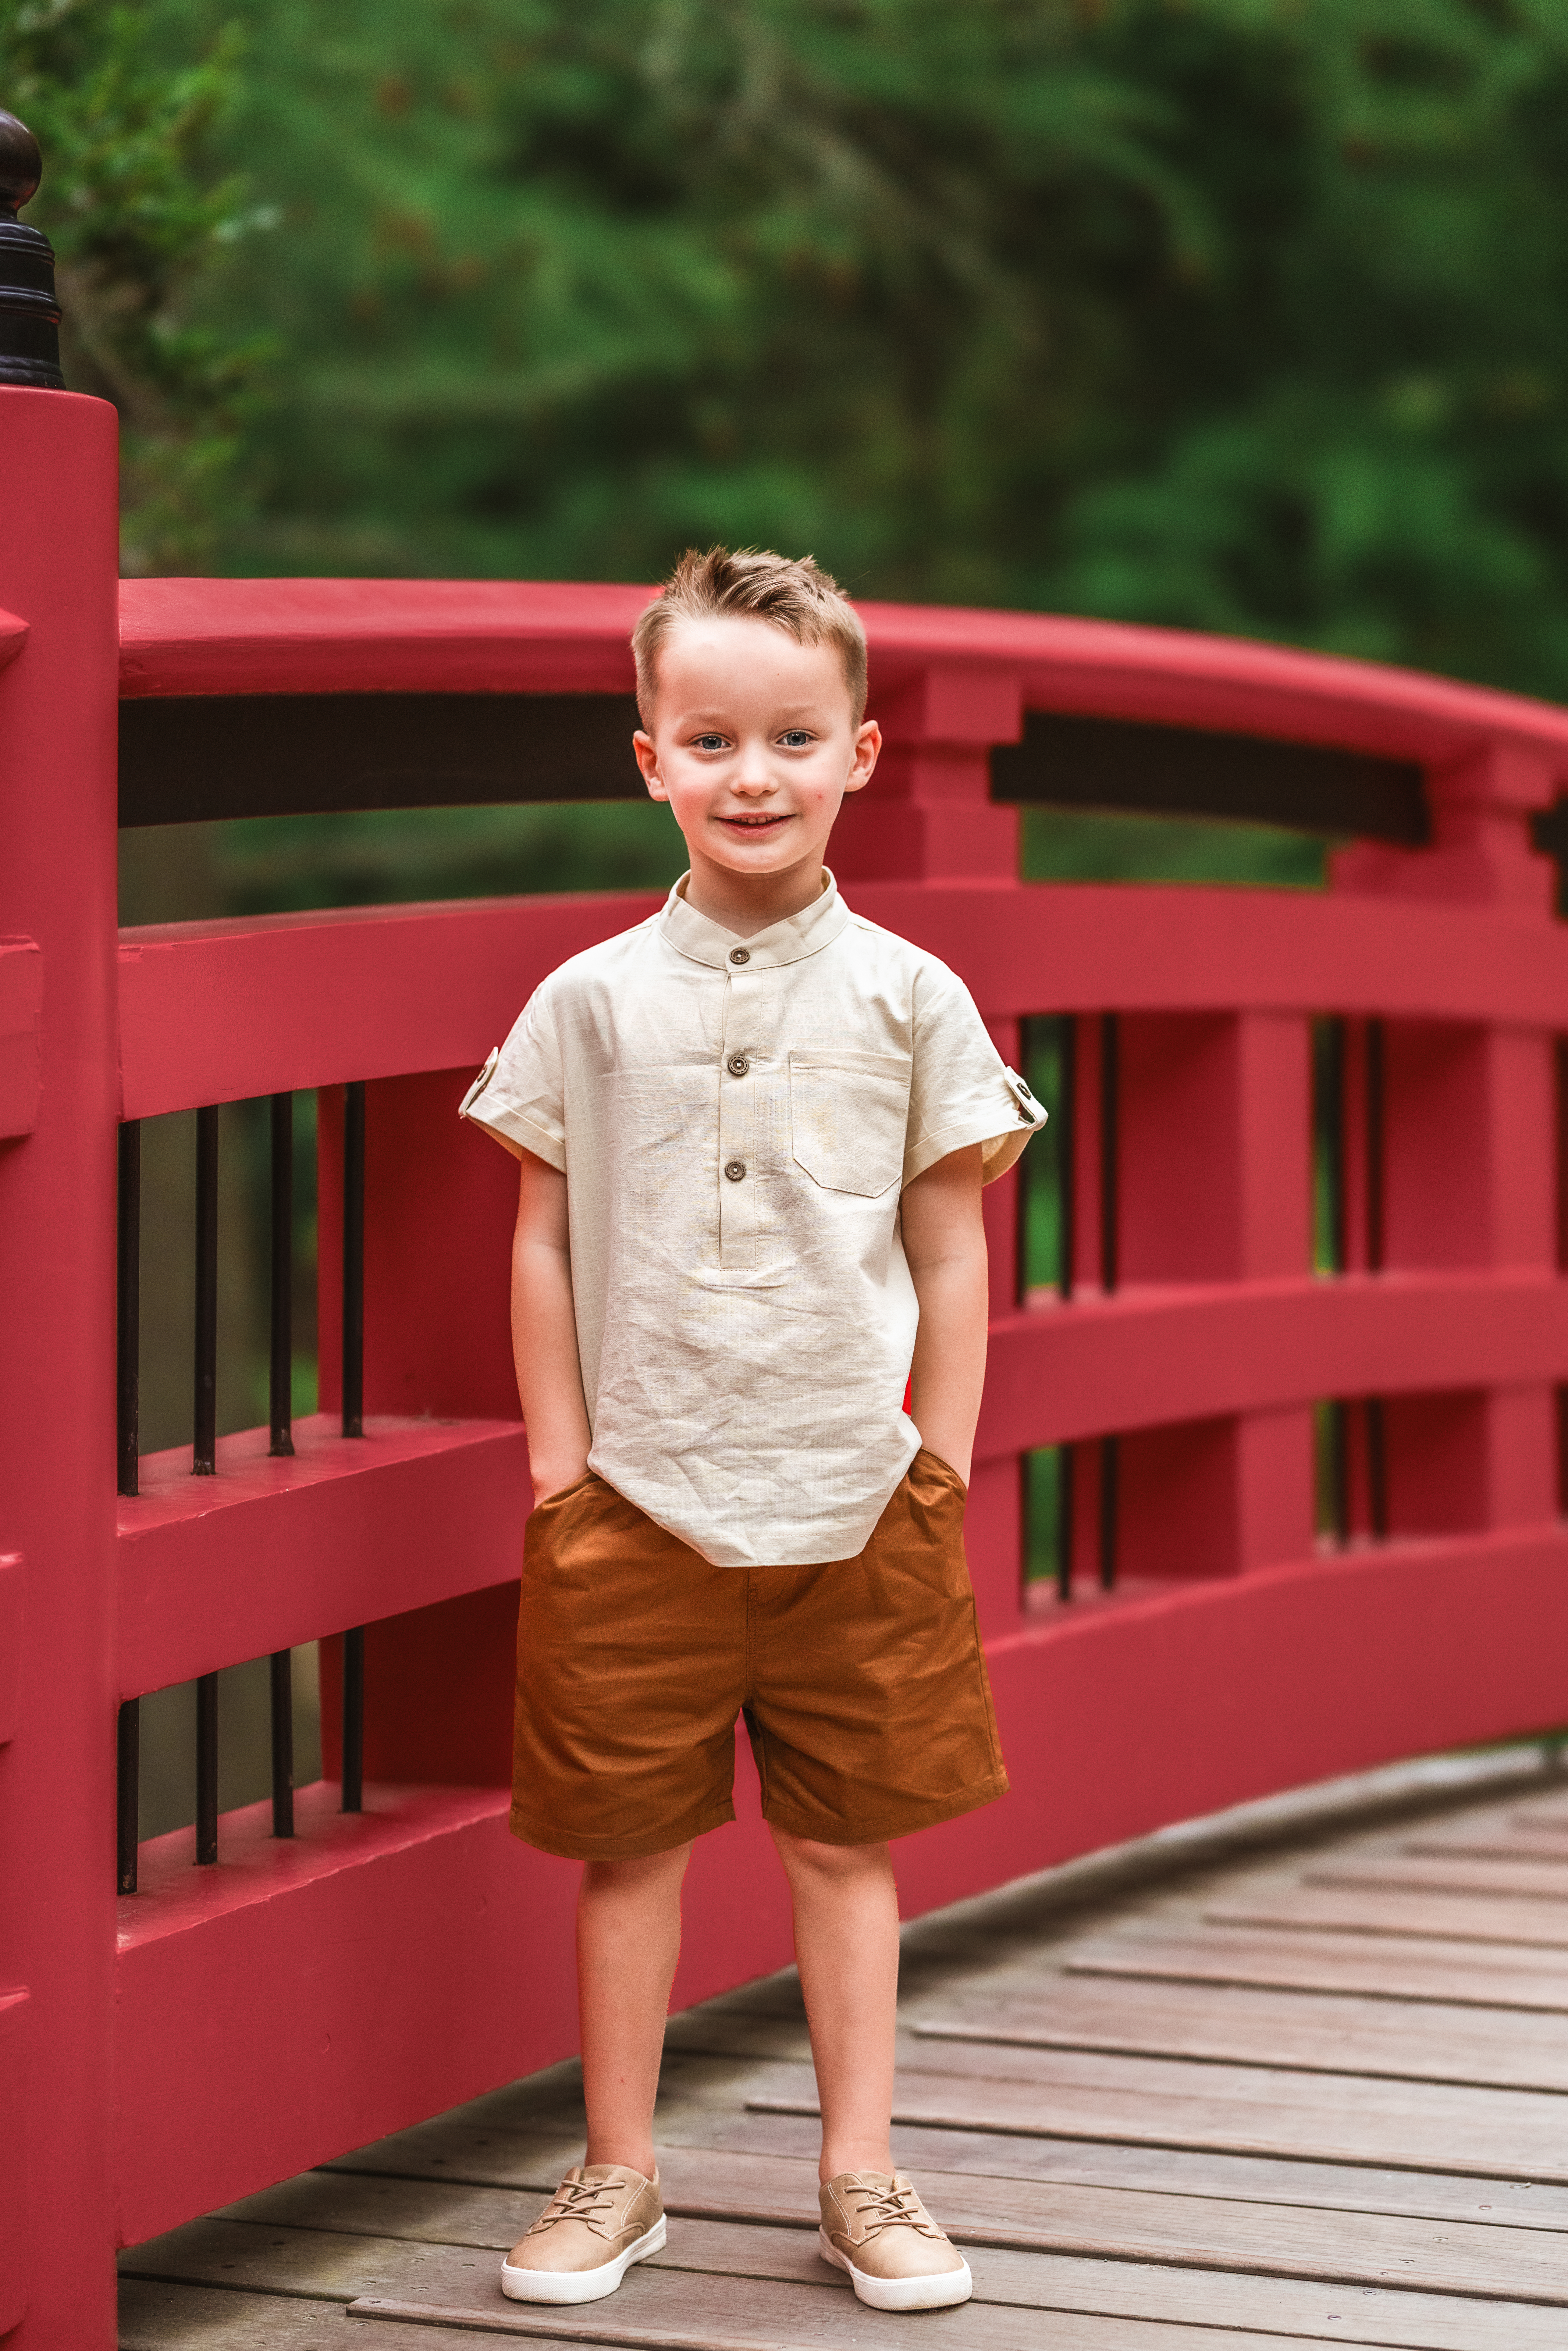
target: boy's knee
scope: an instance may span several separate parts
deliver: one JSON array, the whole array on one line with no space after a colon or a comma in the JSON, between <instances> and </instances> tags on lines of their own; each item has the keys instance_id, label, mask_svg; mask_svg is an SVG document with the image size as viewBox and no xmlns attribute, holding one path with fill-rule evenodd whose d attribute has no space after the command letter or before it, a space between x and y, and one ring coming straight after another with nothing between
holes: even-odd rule
<instances>
[{"instance_id":1,"label":"boy's knee","mask_svg":"<svg viewBox=\"0 0 1568 2351\"><path fill-rule=\"evenodd\" d=\"M662 1853L630 1859L591 1860L583 1863L581 1892L588 1896L626 1895L658 1886L669 1879L677 1882L683 1877L691 1855L690 1842Z\"/></svg>"},{"instance_id":2,"label":"boy's knee","mask_svg":"<svg viewBox=\"0 0 1568 2351\"><path fill-rule=\"evenodd\" d=\"M841 1881L867 1875L880 1875L890 1866L890 1852L886 1841L865 1844L838 1845L801 1837L775 1827L770 1831L781 1856L790 1870L802 1870L827 1881Z\"/></svg>"}]
</instances>

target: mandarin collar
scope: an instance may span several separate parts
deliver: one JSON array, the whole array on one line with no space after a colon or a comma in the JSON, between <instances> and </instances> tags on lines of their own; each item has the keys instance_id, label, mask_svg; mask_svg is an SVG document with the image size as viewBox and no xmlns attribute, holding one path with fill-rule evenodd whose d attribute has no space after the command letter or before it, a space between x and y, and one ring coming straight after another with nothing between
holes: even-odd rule
<instances>
[{"instance_id":1,"label":"mandarin collar","mask_svg":"<svg viewBox=\"0 0 1568 2351\"><path fill-rule=\"evenodd\" d=\"M745 948L745 967L750 971L783 967L819 952L840 935L852 917L838 891L834 875L824 866L824 887L809 907L744 940L689 905L684 894L689 872L675 883L657 921L662 934L674 950L690 960L728 971L734 949Z\"/></svg>"}]
</instances>

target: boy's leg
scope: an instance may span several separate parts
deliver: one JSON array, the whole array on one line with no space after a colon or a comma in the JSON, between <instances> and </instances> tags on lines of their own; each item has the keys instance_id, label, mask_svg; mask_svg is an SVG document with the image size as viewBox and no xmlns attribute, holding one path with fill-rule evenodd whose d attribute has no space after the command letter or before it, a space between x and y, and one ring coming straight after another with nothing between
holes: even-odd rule
<instances>
[{"instance_id":1,"label":"boy's leg","mask_svg":"<svg viewBox=\"0 0 1568 2351\"><path fill-rule=\"evenodd\" d=\"M775 1825L770 1830L789 1879L793 1905L795 1948L808 2013L822 2121L821 2179L825 2182L846 2172L892 2172L890 2140L899 1947L897 1893L887 1844L837 1847L794 1835Z\"/></svg>"},{"instance_id":2,"label":"boy's leg","mask_svg":"<svg viewBox=\"0 0 1568 2351\"><path fill-rule=\"evenodd\" d=\"M577 1907L577 1952L581 2049L588 2128L586 2161L590 2165L620 2165L649 2179L654 2176L653 2118L671 1985L679 1953L681 1886L691 1851L690 1844L643 1859L585 1863Z\"/></svg>"}]
</instances>

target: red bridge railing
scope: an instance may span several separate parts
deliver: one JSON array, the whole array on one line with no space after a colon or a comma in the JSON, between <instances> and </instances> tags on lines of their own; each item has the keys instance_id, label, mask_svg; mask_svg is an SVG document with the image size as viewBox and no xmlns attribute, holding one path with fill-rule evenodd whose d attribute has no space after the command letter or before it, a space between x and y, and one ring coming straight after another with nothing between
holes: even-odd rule
<instances>
[{"instance_id":1,"label":"red bridge railing","mask_svg":"<svg viewBox=\"0 0 1568 2351\"><path fill-rule=\"evenodd\" d=\"M570 1866L517 1845L505 1830L514 1571L530 1489L505 1322L512 1169L454 1116L460 1088L546 971L653 904L626 894L408 906L115 932L116 721L134 815L619 792L635 588L317 581L126 582L115 597L113 415L93 401L0 391L7 525L0 548L0 2325L30 2346L113 2343L111 2251L570 2051ZM1391 1756L1547 1727L1568 1716L1568 1532L1560 1515L1557 1395L1568 1376L1568 1291L1561 1273L1557 1034L1568 1026L1568 947L1529 828L1568 776L1568 715L1490 692L1262 647L1040 617L868 606L874 704L889 744L875 788L841 820L833 862L852 904L950 960L1015 1064L1026 1020L1057 1024L1066 1247L1052 1286L1023 1288L1013 1178L990 1194L994 1331L968 1534L1014 1793L899 1852L912 1913L1182 1816ZM298 1424L217 1440L212 1475L125 1442L135 1295L120 1283L121 1486L115 1498L117 1165L122 1253L132 1250L135 1122L311 1088L321 1094L321 1411ZM1326 892L1041 886L1019 882L1017 797L1071 797L1085 761L1165 761L1221 791L1269 768L1354 833ZM294 1836L266 1802L182 1832L125 1853L116 1934L116 1720L122 1798L141 1695L320 1638L328 1778L293 1796ZM691 1875L683 2002L787 1959L786 1907L754 1817L704 1844ZM1054 1579L1025 1588L1024 1457L1049 1446L1065 1467ZM1334 1273L1313 1272L1313 1180L1329 1186ZM1332 1532L1317 1532L1315 1415L1332 1445Z\"/></svg>"}]
</instances>

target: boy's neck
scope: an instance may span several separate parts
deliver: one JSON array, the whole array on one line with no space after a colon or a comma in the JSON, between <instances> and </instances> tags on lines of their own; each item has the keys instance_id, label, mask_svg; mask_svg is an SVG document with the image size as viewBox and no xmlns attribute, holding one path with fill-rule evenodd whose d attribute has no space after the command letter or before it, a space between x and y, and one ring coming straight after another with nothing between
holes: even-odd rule
<instances>
[{"instance_id":1,"label":"boy's neck","mask_svg":"<svg viewBox=\"0 0 1568 2351\"><path fill-rule=\"evenodd\" d=\"M824 887L825 871L820 860L774 874L740 875L695 855L685 894L686 904L734 936L748 938L813 905Z\"/></svg>"}]
</instances>

